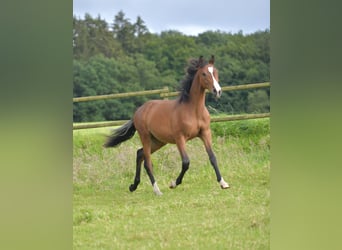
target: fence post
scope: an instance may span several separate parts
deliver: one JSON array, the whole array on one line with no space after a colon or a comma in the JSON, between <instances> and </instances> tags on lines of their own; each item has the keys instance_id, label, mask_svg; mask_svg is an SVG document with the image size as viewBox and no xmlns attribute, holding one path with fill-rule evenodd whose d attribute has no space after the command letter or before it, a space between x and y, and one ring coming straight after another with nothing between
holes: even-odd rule
<instances>
[{"instance_id":1,"label":"fence post","mask_svg":"<svg viewBox=\"0 0 342 250\"><path fill-rule=\"evenodd\" d=\"M162 99L167 100L168 100L168 95L165 95L165 93L169 93L169 89L166 85L163 89L166 91L164 93L164 91L161 93L160 94L161 99L164 95L164 98Z\"/></svg>"}]
</instances>

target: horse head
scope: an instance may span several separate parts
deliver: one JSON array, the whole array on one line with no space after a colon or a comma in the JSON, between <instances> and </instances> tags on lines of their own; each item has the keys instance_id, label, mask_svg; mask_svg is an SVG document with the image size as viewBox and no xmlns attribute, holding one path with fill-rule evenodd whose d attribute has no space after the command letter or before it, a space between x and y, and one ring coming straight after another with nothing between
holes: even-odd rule
<instances>
[{"instance_id":1,"label":"horse head","mask_svg":"<svg viewBox=\"0 0 342 250\"><path fill-rule=\"evenodd\" d=\"M214 94L217 98L221 96L222 92L221 88L218 82L219 81L217 69L214 66L215 57L212 55L210 61L209 59L209 63L203 66L204 62L203 60L203 56L200 56L199 60L198 61L198 70L197 74L199 75L199 79L201 86L205 89L207 89Z\"/></svg>"}]
</instances>

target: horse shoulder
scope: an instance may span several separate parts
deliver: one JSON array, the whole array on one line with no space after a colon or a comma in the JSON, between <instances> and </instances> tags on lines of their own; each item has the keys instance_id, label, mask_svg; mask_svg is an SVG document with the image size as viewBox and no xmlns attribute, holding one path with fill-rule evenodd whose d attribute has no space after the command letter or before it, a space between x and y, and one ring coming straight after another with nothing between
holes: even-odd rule
<instances>
[{"instance_id":1,"label":"horse shoulder","mask_svg":"<svg viewBox=\"0 0 342 250\"><path fill-rule=\"evenodd\" d=\"M204 129L206 129L210 127L210 116L209 112L206 107L205 107L202 113L202 115L199 120L200 120L200 126L201 130Z\"/></svg>"},{"instance_id":2,"label":"horse shoulder","mask_svg":"<svg viewBox=\"0 0 342 250\"><path fill-rule=\"evenodd\" d=\"M203 116L203 117L200 124L200 130L198 136L199 137L203 140L204 138L211 137L210 120L210 116L209 112L206 112Z\"/></svg>"}]
</instances>

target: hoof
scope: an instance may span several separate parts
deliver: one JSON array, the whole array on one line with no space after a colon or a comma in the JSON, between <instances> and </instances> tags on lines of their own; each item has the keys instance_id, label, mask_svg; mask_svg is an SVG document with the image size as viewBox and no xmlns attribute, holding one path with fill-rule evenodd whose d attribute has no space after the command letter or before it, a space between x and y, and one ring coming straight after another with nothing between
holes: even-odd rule
<instances>
[{"instance_id":1,"label":"hoof","mask_svg":"<svg viewBox=\"0 0 342 250\"><path fill-rule=\"evenodd\" d=\"M177 187L177 185L175 181L171 181L170 186L169 184L169 188L173 189Z\"/></svg>"},{"instance_id":2,"label":"hoof","mask_svg":"<svg viewBox=\"0 0 342 250\"><path fill-rule=\"evenodd\" d=\"M226 189L230 187L228 183L224 181L223 177L220 182L219 182L222 189Z\"/></svg>"},{"instance_id":3,"label":"hoof","mask_svg":"<svg viewBox=\"0 0 342 250\"><path fill-rule=\"evenodd\" d=\"M129 186L129 191L132 192L136 190L138 188L132 184Z\"/></svg>"}]
</instances>

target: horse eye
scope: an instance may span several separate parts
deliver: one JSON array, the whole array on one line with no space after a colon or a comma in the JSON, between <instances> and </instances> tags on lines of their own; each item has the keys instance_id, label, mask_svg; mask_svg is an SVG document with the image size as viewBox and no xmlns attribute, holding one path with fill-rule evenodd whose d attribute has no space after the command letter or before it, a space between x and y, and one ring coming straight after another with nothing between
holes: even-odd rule
<instances>
[{"instance_id":1,"label":"horse eye","mask_svg":"<svg viewBox=\"0 0 342 250\"><path fill-rule=\"evenodd\" d=\"M206 73L204 72L203 71L202 76L206 76Z\"/></svg>"}]
</instances>

